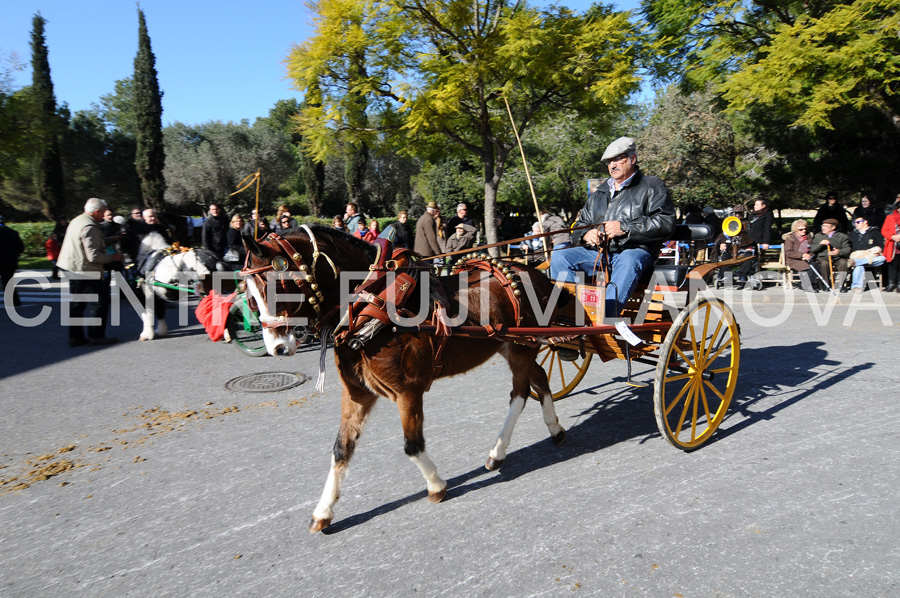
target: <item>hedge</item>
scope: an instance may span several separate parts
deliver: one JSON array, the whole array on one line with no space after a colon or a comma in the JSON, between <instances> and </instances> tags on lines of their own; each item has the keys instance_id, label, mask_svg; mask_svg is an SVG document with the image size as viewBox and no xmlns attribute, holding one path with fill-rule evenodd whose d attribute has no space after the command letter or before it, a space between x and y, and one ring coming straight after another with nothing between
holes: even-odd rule
<instances>
[{"instance_id":1,"label":"hedge","mask_svg":"<svg viewBox=\"0 0 900 598\"><path fill-rule=\"evenodd\" d=\"M17 231L22 239L25 246L25 251L23 255L33 257L40 257L46 255L45 243L55 227L55 223L51 222L34 222L32 223L7 223L7 226Z\"/></svg>"}]
</instances>

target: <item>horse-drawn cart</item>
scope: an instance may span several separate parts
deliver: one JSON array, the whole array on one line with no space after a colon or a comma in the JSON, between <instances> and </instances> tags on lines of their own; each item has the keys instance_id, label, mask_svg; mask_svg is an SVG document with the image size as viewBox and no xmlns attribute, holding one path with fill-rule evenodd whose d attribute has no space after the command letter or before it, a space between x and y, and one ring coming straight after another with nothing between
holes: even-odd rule
<instances>
[{"instance_id":1,"label":"horse-drawn cart","mask_svg":"<svg viewBox=\"0 0 900 598\"><path fill-rule=\"evenodd\" d=\"M671 444L683 450L696 449L709 440L723 420L732 399L738 378L740 355L739 326L730 307L721 299L711 296L698 296L706 277L713 270L738 264L750 258L739 258L696 265L657 265L652 276L645 279L626 304L621 316L610 321L604 319L604 286L563 284L566 291L576 298L557 311L554 321L548 327L510 328L505 331L507 336L538 337L548 341L538 354L538 362L547 372L553 399L558 400L572 393L582 381L594 357L602 361L623 360L627 363L627 384L639 387L647 386L631 380L632 362L654 365L656 369L653 392L654 411L660 433ZM707 225L679 225L673 237L676 242L706 242L713 234ZM687 294L682 308L676 304L675 291ZM478 334L475 330L459 330L464 334ZM539 398L538 394L532 389L532 397Z\"/></svg>"}]
</instances>

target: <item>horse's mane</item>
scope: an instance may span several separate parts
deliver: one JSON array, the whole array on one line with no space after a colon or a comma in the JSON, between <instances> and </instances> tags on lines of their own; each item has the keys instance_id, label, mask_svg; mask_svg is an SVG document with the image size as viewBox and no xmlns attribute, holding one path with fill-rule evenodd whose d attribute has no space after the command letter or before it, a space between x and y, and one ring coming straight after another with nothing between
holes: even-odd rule
<instances>
[{"instance_id":1,"label":"horse's mane","mask_svg":"<svg viewBox=\"0 0 900 598\"><path fill-rule=\"evenodd\" d=\"M371 244L342 231L327 226L316 224L310 224L309 226L318 242L327 239L330 246L336 251L336 255L330 256L336 259L342 258L341 250L343 246L347 245L360 249L364 251L370 263L374 262L376 255L376 248ZM284 236L289 242L295 239L301 241L308 242L308 237L302 229L298 229Z\"/></svg>"}]
</instances>

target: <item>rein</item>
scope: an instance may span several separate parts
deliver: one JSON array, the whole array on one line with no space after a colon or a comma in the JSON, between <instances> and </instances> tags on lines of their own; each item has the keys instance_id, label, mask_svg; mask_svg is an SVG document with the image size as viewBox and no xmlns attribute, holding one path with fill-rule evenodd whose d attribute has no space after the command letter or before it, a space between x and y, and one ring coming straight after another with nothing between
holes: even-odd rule
<instances>
[{"instance_id":1,"label":"rein","mask_svg":"<svg viewBox=\"0 0 900 598\"><path fill-rule=\"evenodd\" d=\"M494 243L458 251L440 254L433 256L420 258L423 262L441 258L465 254L469 254L476 250L481 251L488 249L510 245L533 239L549 237L560 233L560 230L550 231L551 232L538 233ZM604 223L600 223L565 229L569 232L573 232L593 228L602 227ZM546 249L547 253L552 253L554 249Z\"/></svg>"}]
</instances>

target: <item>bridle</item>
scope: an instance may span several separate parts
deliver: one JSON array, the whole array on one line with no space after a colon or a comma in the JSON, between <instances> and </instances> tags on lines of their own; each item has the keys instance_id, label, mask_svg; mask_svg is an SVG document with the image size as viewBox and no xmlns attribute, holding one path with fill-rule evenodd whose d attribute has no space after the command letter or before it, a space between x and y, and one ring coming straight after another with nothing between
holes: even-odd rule
<instances>
[{"instance_id":1,"label":"bridle","mask_svg":"<svg viewBox=\"0 0 900 598\"><path fill-rule=\"evenodd\" d=\"M275 233L271 233L257 242L271 249L275 254L266 265L254 268L248 268L250 261L250 251L244 268L238 273L243 277L253 277L259 288L266 288L267 281L264 274L270 271L279 273L296 271L301 275L299 280L292 275L290 279L304 296L315 312L316 320L310 328L317 334L321 331L327 321L338 308L334 307L323 315L322 304L324 297L316 276L316 267L319 257L324 257L332 269L336 280L339 276L339 270L328 255L319 251L317 240L311 229L305 224L300 227L305 230L313 247L312 264L308 265L300 254L288 240ZM304 303L300 303L286 316L271 315L259 318L263 328L287 328L289 319L297 315ZM286 284L287 279L281 278L282 285Z\"/></svg>"}]
</instances>

